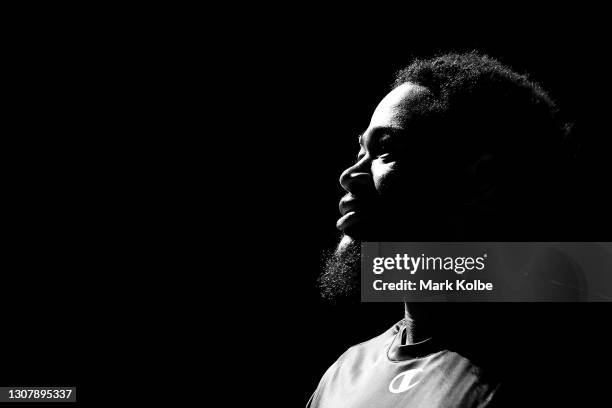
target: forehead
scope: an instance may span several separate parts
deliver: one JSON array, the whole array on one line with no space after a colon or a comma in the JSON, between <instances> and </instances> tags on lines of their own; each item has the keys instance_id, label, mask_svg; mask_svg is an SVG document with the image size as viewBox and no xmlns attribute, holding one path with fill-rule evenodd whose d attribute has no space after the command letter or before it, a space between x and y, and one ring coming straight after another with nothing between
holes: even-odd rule
<instances>
[{"instance_id":1,"label":"forehead","mask_svg":"<svg viewBox=\"0 0 612 408\"><path fill-rule=\"evenodd\" d=\"M407 82L395 88L380 101L373 114L371 119L369 128L385 127L400 128L404 128L406 124L409 120L417 105L420 102L430 94L429 89L413 83Z\"/></svg>"}]
</instances>

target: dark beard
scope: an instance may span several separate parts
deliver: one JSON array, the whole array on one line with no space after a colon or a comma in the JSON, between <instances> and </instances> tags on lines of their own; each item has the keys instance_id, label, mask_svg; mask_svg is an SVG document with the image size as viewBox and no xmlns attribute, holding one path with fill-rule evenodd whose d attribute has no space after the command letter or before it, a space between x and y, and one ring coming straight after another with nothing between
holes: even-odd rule
<instances>
[{"instance_id":1,"label":"dark beard","mask_svg":"<svg viewBox=\"0 0 612 408\"><path fill-rule=\"evenodd\" d=\"M319 285L322 297L334 303L358 303L360 299L360 281L359 277L361 260L360 254L361 250L361 243L345 236L336 249L332 251L328 251L323 254L323 271L318 280Z\"/></svg>"}]
</instances>

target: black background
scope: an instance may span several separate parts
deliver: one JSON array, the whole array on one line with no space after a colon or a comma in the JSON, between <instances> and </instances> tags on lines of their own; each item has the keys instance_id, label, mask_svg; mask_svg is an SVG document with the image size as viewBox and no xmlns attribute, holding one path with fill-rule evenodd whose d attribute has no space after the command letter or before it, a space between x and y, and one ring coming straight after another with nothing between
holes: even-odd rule
<instances>
[{"instance_id":1,"label":"black background","mask_svg":"<svg viewBox=\"0 0 612 408\"><path fill-rule=\"evenodd\" d=\"M507 21L500 18L482 19L475 23L464 20L411 23L403 31L396 22L380 28L363 23L341 25L331 20L307 32L290 36L287 42L273 34L266 38L269 48L255 47L249 55L256 64L255 76L261 74L264 84L259 92L265 92L265 110L253 130L260 154L248 180L258 179L256 185L241 184L245 200L262 220L248 235L247 243L266 236L266 243L257 243L261 260L273 252L274 262L264 262L266 295L257 301L265 307L264 320L253 324L264 361L268 361L262 389L297 407L306 402L324 372L348 347L380 334L403 316L400 304L394 311L383 305L333 306L320 299L315 283L321 267L321 252L334 246L339 236L334 227L338 214L337 203L343 193L338 183L339 174L355 159L358 150L356 136L367 127L372 110L388 91L395 72L415 58L431 56L441 52L478 50L498 59L541 84L558 103L568 120L572 121L582 145L581 160L582 184L587 192L580 207L566 216L581 220L581 230L567 231L566 241L606 241L611 237L606 184L610 171L608 155L608 97L610 87L602 55L604 49L603 28L593 16L557 17L546 13L542 16L524 15ZM539 364L526 364L524 382L531 384L524 392L538 391L539 395L530 401L562 405L595 403L603 396L602 379L595 373L611 364L604 351L612 338L606 328L612 308L607 304L507 304L505 311L516 310L516 338L489 347L501 353L515 341L530 344L540 358ZM560 238L526 231L520 236L499 235L488 239L502 241L554 241ZM483 326L491 317L475 309L469 319L482 319ZM550 327L548 334L533 338L535 328Z\"/></svg>"},{"instance_id":2,"label":"black background","mask_svg":"<svg viewBox=\"0 0 612 408\"><path fill-rule=\"evenodd\" d=\"M198 305L182 306L188 290L198 288L192 300L209 295L194 267L183 265L184 253L201 251L202 237L248 253L247 295L239 300L226 294L217 307L231 313L214 332L224 344L228 336L240 344L220 348L232 375L248 372L258 389L254 399L272 398L287 406L303 406L326 369L350 346L379 334L401 318L401 305L395 311L379 305L333 306L321 301L316 284L323 250L332 248L339 236L334 227L342 194L337 178L357 155L356 135L367 127L372 110L388 91L394 72L412 60L442 52L478 49L522 72L527 72L556 98L583 141L584 186L593 193L571 216L584 220L584 230L574 232L573 241L610 241L606 194L609 167L609 89L605 26L594 11L557 15L551 10L522 9L509 16L502 10L470 20L388 10L384 16L358 20L339 14L298 10L276 19L264 9L265 19L244 13L238 21L232 13L222 30L207 31L205 18L178 24L181 18L144 19L142 11L125 16L122 11L92 26L94 13L81 13L78 19L49 20L44 11L22 14L24 24L11 32L16 83L24 89L11 105L21 111L20 124L6 150L8 221L12 226L5 249L7 264L1 304L6 317L2 337L3 356L0 382L5 385L78 385L81 396L119 380L138 381L141 372L153 367L148 375L171 376L187 370L161 368L166 359L196 365L194 358L178 359L186 330L209 329L208 321L201 322ZM558 384L546 383L545 389L566 402L581 402L586 393L595 402L603 389L593 373L610 365L604 354L611 340L606 330L611 308L603 304L511 305L520 317L537 309L550 326L568 327L568 337L529 339L547 355L569 360L568 381L576 392L566 397ZM185 190L188 199L203 192L206 204L230 205L232 213L223 217L223 234L208 230L218 213L197 209L194 215L182 216ZM159 261L178 235L190 237L167 264ZM490 237L494 240L556 240L527 232L521 237ZM162 244L163 251L141 250L143 235ZM181 232L159 233L166 224L178 225ZM521 340L529 338L530 326L516 330ZM212 96L212 86L221 84L223 97ZM231 146L212 147L218 140ZM205 226L198 227L203 212ZM204 73L209 67L221 72ZM208 251L198 258L210 259Z\"/></svg>"}]
</instances>

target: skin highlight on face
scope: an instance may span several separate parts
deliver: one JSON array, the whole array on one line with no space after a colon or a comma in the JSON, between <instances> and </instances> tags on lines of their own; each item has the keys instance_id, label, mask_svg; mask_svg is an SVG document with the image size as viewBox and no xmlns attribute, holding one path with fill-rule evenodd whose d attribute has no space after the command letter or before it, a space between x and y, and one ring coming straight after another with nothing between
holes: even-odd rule
<instances>
[{"instance_id":1,"label":"skin highlight on face","mask_svg":"<svg viewBox=\"0 0 612 408\"><path fill-rule=\"evenodd\" d=\"M391 209L382 205L382 199L392 194L393 178L399 179L399 165L404 161L409 160L408 151L410 143L410 123L415 111L414 107L428 97L429 93L426 88L410 83L405 83L392 90L377 106L371 118L369 126L359 138L359 150L356 162L342 173L339 183L347 193L340 202L340 211L342 215L337 224L338 229L351 238L376 240L381 224L382 212Z\"/></svg>"},{"instance_id":2,"label":"skin highlight on face","mask_svg":"<svg viewBox=\"0 0 612 408\"><path fill-rule=\"evenodd\" d=\"M382 99L374 111L368 127L359 138L359 150L356 163L345 170L340 177L340 184L346 192L339 205L341 216L337 223L337 227L343 234L336 250L326 255L324 263L324 272L319 279L323 296L332 299L342 297L355 297L358 291L358 281L360 242L367 240L384 240L384 231L388 229L385 222L392 214L384 212L392 209L385 206L385 195L393 196L394 184L403 183L403 179L398 172L398 162L405 158L404 150L409 143L409 130L410 122L415 112L414 107L429 96L429 91L425 88L409 82L397 87ZM408 208L403 205L403 212L398 217L409 214Z\"/></svg>"}]
</instances>

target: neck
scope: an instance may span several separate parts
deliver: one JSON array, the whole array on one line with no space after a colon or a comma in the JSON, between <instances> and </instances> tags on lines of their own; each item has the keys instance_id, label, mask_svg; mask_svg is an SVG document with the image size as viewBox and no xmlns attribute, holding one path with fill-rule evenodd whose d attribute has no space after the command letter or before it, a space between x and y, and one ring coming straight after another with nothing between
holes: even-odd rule
<instances>
[{"instance_id":1,"label":"neck","mask_svg":"<svg viewBox=\"0 0 612 408\"><path fill-rule=\"evenodd\" d=\"M436 316L435 309L439 309L438 304L414 303L410 305L404 304L405 312L404 320L407 328L406 333L406 343L413 343L420 342L429 338L436 337L439 332L438 328L444 325L444 322L439 320Z\"/></svg>"}]
</instances>

